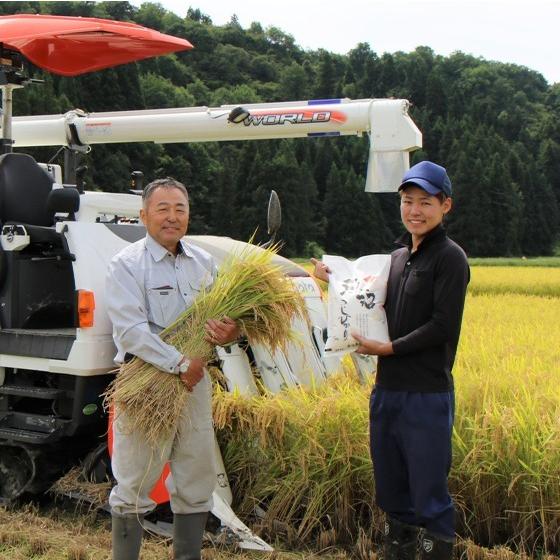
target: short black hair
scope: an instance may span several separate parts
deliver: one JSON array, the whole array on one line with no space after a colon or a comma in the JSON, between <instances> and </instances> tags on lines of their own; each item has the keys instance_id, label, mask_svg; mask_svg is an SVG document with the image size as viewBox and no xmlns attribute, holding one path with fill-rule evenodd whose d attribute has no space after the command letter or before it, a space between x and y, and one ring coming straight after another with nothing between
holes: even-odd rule
<instances>
[{"instance_id":1,"label":"short black hair","mask_svg":"<svg viewBox=\"0 0 560 560\"><path fill-rule=\"evenodd\" d=\"M164 177L166 178L157 179L147 184L143 190L142 195L142 200L144 205L146 205L149 199L155 190L159 188L175 188L179 190L185 194L188 203L189 198L187 189L184 184L177 180L171 177Z\"/></svg>"}]
</instances>

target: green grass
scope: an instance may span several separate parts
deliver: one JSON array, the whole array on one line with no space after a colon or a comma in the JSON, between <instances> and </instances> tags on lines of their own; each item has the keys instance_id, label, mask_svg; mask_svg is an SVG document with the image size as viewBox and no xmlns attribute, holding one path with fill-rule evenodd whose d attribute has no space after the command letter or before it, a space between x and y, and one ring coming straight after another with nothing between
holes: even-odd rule
<instances>
[{"instance_id":1,"label":"green grass","mask_svg":"<svg viewBox=\"0 0 560 560\"><path fill-rule=\"evenodd\" d=\"M548 257L530 257L526 258L522 257L502 257L480 258L468 258L470 266L491 267L499 266L528 267L560 267L560 256L552 256ZM297 258L290 259L301 265L306 265L310 263L310 259L308 258L297 257Z\"/></svg>"},{"instance_id":2,"label":"green grass","mask_svg":"<svg viewBox=\"0 0 560 560\"><path fill-rule=\"evenodd\" d=\"M508 266L523 267L527 266L532 267L560 267L560 256L553 256L549 257L531 257L527 258L519 257L507 257L485 258L469 258L469 264L472 266L483 266L487 267L496 266Z\"/></svg>"}]
</instances>

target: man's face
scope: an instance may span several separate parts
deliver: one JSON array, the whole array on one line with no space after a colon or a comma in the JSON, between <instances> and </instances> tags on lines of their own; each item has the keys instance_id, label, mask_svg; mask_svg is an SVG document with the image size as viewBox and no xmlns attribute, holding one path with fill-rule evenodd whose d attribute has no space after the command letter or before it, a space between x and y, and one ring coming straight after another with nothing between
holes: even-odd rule
<instances>
[{"instance_id":1,"label":"man's face","mask_svg":"<svg viewBox=\"0 0 560 560\"><path fill-rule=\"evenodd\" d=\"M410 185L401 193L401 215L402 221L408 232L418 239L423 239L429 232L442 223L444 215L451 209L451 198L446 198L442 203L436 196L432 196L422 189L416 186Z\"/></svg>"},{"instance_id":2,"label":"man's face","mask_svg":"<svg viewBox=\"0 0 560 560\"><path fill-rule=\"evenodd\" d=\"M189 208L188 201L184 193L176 188L160 187L155 189L149 198L145 207L140 210L140 217L151 237L161 245L175 254L179 240L185 235L188 227L189 217Z\"/></svg>"}]
</instances>

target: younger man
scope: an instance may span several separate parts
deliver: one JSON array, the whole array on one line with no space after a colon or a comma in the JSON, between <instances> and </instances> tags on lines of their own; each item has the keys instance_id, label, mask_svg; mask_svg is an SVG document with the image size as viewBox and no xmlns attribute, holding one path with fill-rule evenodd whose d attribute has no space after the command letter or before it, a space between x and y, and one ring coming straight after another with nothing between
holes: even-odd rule
<instances>
[{"instance_id":1,"label":"younger man","mask_svg":"<svg viewBox=\"0 0 560 560\"><path fill-rule=\"evenodd\" d=\"M419 530L424 529L420 558L427 560L451 560L455 537L454 506L448 490L447 479L451 464L451 441L454 412L454 396L452 370L458 342L467 285L470 277L466 255L462 249L447 236L442 224L452 205L452 186L445 168L425 160L407 171L399 188L401 200L401 218L407 232L396 241L401 247L392 253L386 305L390 342L384 343L352 334L361 343L356 352L379 356L376 382L370 401L370 443L374 468L377 505L386 512L384 560L414 560ZM328 280L328 268L316 261L315 276Z\"/></svg>"}]
</instances>

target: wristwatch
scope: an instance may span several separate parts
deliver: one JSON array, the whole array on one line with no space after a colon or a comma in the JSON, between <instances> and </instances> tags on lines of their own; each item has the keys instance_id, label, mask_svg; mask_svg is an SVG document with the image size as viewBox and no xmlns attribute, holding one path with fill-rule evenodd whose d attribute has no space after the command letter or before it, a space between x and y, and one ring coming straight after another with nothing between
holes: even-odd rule
<instances>
[{"instance_id":1,"label":"wristwatch","mask_svg":"<svg viewBox=\"0 0 560 560\"><path fill-rule=\"evenodd\" d=\"M186 373L188 369L190 364L190 360L186 359L185 359L179 364L178 368L179 374Z\"/></svg>"}]
</instances>

